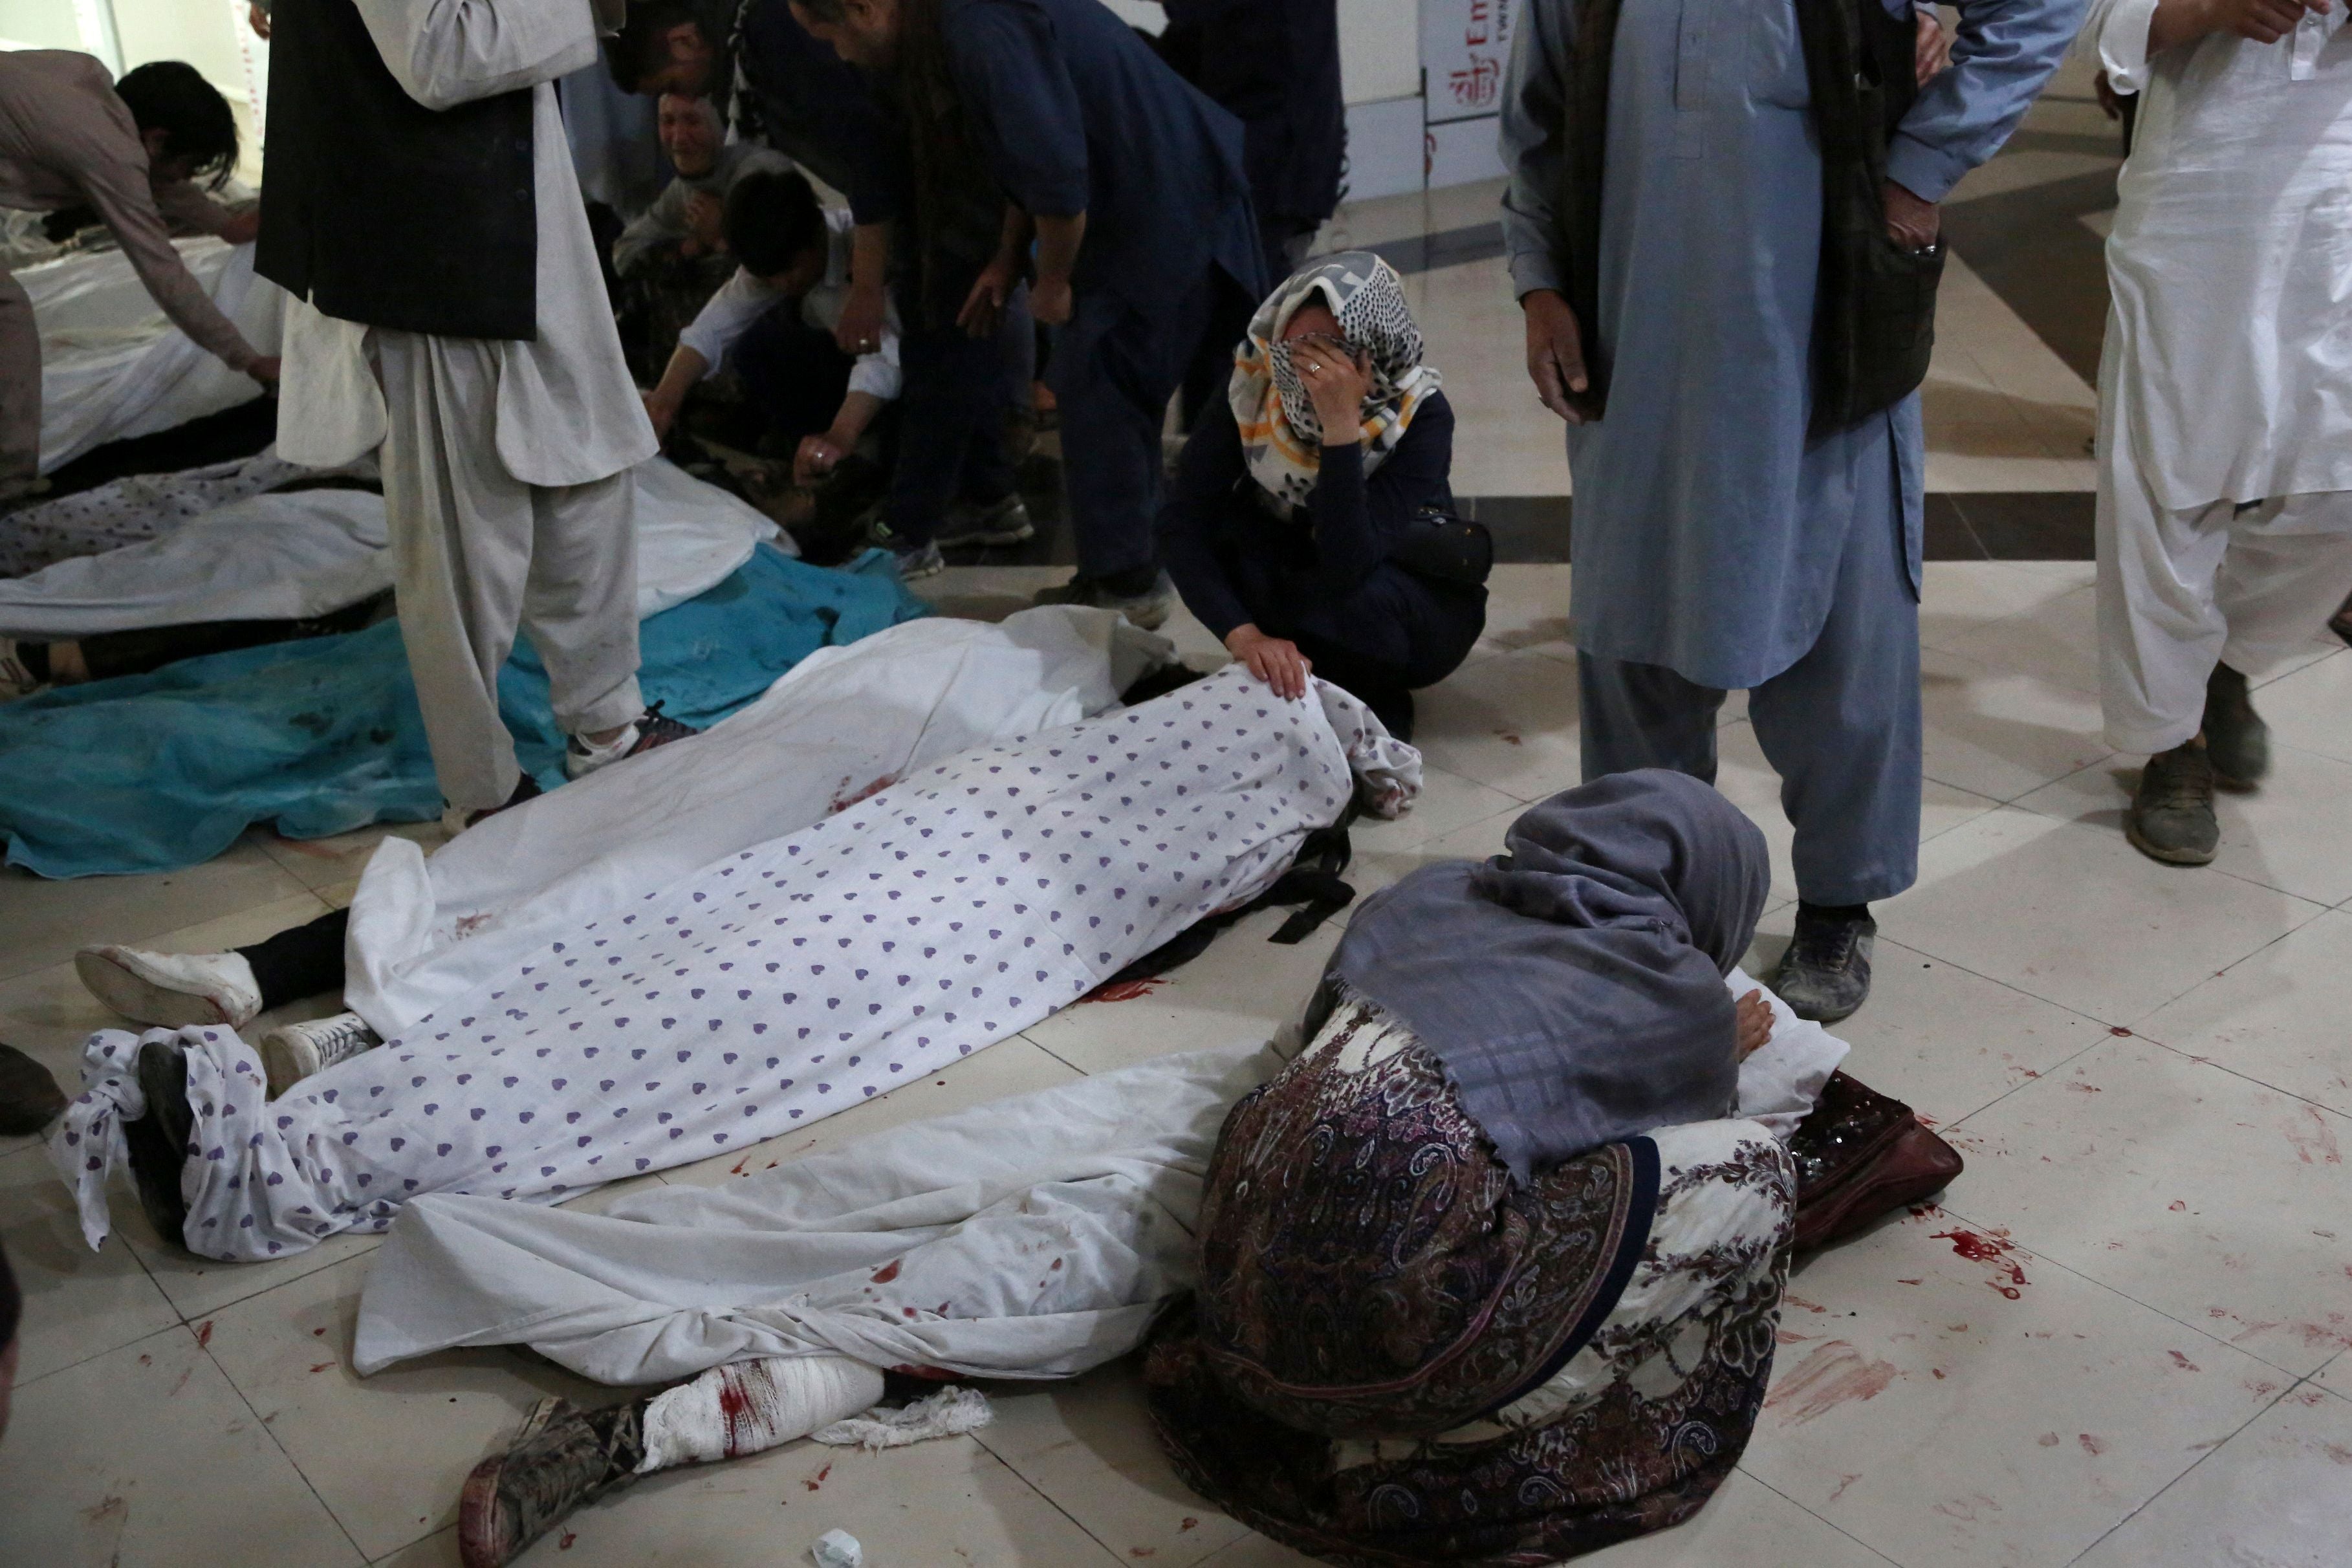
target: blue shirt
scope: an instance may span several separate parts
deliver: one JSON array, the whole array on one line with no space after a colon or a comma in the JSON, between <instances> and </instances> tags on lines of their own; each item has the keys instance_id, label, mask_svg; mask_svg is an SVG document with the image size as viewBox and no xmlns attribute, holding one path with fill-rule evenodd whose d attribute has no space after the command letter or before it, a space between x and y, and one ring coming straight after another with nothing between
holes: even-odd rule
<instances>
[{"instance_id":1,"label":"blue shirt","mask_svg":"<svg viewBox=\"0 0 2352 1568\"><path fill-rule=\"evenodd\" d=\"M1097 0L942 0L941 26L958 90L975 128L984 161L1010 200L1038 218L1087 215L1087 229L1072 280L1075 289L1115 293L1140 311L1155 312L1219 266L1256 297L1263 289L1238 121L1178 77L1142 39Z\"/></svg>"}]
</instances>

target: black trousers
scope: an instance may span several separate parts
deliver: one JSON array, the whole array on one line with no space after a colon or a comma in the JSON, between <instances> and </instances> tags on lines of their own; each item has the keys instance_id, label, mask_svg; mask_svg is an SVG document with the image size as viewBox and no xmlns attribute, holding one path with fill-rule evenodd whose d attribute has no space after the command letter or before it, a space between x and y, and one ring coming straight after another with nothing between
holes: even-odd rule
<instances>
[{"instance_id":1,"label":"black trousers","mask_svg":"<svg viewBox=\"0 0 2352 1568\"><path fill-rule=\"evenodd\" d=\"M235 950L253 969L264 1010L318 995L341 992L345 977L345 939L350 917L348 910L337 910L304 924L282 931L257 944Z\"/></svg>"}]
</instances>

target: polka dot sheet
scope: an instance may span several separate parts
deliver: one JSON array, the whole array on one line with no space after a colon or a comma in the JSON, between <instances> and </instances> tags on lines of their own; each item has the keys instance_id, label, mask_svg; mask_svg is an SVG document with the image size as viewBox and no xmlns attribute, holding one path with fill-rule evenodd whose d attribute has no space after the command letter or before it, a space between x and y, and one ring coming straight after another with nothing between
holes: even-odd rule
<instances>
[{"instance_id":1,"label":"polka dot sheet","mask_svg":"<svg viewBox=\"0 0 2352 1568\"><path fill-rule=\"evenodd\" d=\"M602 1184L742 1148L879 1094L1032 1025L1206 914L1254 897L1286 869L1306 833L1338 819L1360 781L1371 809L1392 816L1418 787L1418 761L1346 693L1319 684L1318 700L1278 700L1240 669L1230 669L1151 703L955 757L800 831L725 858L546 946L395 1039L268 1101L258 1057L230 1030L184 1029L195 1129L184 1173L190 1248L226 1260L276 1258L346 1229L381 1231L417 1193L457 1192L551 1203ZM131 1036L108 1031L86 1047L86 1091L51 1152L79 1192L91 1245L105 1235L105 1169L120 1159L119 1116L137 1115Z\"/></svg>"}]
</instances>

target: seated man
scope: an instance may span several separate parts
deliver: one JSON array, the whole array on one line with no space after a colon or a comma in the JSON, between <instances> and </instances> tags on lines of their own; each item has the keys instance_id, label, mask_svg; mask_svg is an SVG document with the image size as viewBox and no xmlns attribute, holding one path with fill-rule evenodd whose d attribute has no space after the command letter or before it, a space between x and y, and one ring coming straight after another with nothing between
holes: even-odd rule
<instances>
[{"instance_id":1,"label":"seated man","mask_svg":"<svg viewBox=\"0 0 2352 1568\"><path fill-rule=\"evenodd\" d=\"M727 143L717 109L710 100L671 93L659 99L656 135L677 175L646 211L625 226L613 246L613 264L623 284L624 340L634 373L651 378L667 363L681 331L727 279L734 268L723 239L724 204L738 178L751 172L790 170L790 161L778 153L746 142Z\"/></svg>"},{"instance_id":2,"label":"seated man","mask_svg":"<svg viewBox=\"0 0 2352 1568\"><path fill-rule=\"evenodd\" d=\"M739 266L683 332L658 383L644 398L656 430L666 438L691 389L732 363L760 426L759 445L769 451L792 453L795 480L804 485L826 473L859 444L877 416L901 391L897 317L887 312L877 347L853 359L836 346L833 333L847 299L854 246L852 216L845 210L821 207L807 179L796 172L761 169L747 173L735 182L725 205L723 237Z\"/></svg>"},{"instance_id":3,"label":"seated man","mask_svg":"<svg viewBox=\"0 0 2352 1568\"><path fill-rule=\"evenodd\" d=\"M240 245L253 240L258 222L255 213L231 215L194 186L200 176L218 184L236 163L238 132L226 100L186 63L168 60L142 66L115 83L96 58L68 51L25 50L0 54L0 206L48 212L86 203L95 208L165 314L196 343L267 389L278 379L278 359L255 351L190 274L166 236L165 217ZM37 479L42 396L40 342L29 297L0 267L0 504L47 487Z\"/></svg>"}]
</instances>

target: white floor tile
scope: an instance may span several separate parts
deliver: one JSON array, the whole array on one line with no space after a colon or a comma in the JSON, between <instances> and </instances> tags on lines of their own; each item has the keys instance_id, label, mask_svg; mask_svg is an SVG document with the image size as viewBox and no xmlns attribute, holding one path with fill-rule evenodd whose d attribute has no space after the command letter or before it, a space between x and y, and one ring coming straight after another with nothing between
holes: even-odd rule
<instances>
[{"instance_id":1,"label":"white floor tile","mask_svg":"<svg viewBox=\"0 0 2352 1568\"><path fill-rule=\"evenodd\" d=\"M1530 651L1520 651L1473 663L1420 696L1416 745L1438 766L1523 800L1538 799L1579 782L1581 768L1577 731L1578 703L1574 671L1570 666Z\"/></svg>"},{"instance_id":2,"label":"white floor tile","mask_svg":"<svg viewBox=\"0 0 2352 1568\"><path fill-rule=\"evenodd\" d=\"M1902 1220L1815 1258L1791 1281L1771 1391L1741 1468L1906 1568L2050 1568L2065 1563L2243 1423L2285 1384L2264 1364L2030 1254L2008 1252L1982 1263L1955 1254L1990 1245L1950 1216L1935 1212Z\"/></svg>"},{"instance_id":3,"label":"white floor tile","mask_svg":"<svg viewBox=\"0 0 2352 1568\"><path fill-rule=\"evenodd\" d=\"M177 1568L233 1563L241 1568L353 1568L364 1560L190 1330L177 1326L17 1389L0 1468L0 1562L29 1568Z\"/></svg>"},{"instance_id":4,"label":"white floor tile","mask_svg":"<svg viewBox=\"0 0 2352 1568\"><path fill-rule=\"evenodd\" d=\"M2274 1568L2329 1568L2343 1561L2352 1527L2347 1488L2352 1481L2352 1404L2306 1388L2283 1397L2084 1556L2077 1568L2210 1568L2221 1564L2258 1564Z\"/></svg>"},{"instance_id":5,"label":"white floor tile","mask_svg":"<svg viewBox=\"0 0 2352 1568\"><path fill-rule=\"evenodd\" d=\"M1872 996L1863 1009L1831 1030L1853 1047L1844 1068L1876 1090L1895 1096L1946 1129L2110 1037L2107 1026L1881 938L1875 948ZM1769 921L1784 940L1790 920L1785 914Z\"/></svg>"},{"instance_id":6,"label":"white floor tile","mask_svg":"<svg viewBox=\"0 0 2352 1568\"><path fill-rule=\"evenodd\" d=\"M982 1444L1122 1562L1149 1562L1156 1568L1190 1568L1249 1532L1179 1480L1152 1428L1140 1382L1131 1357L1070 1382L1040 1386L1002 1385L991 1392L997 1420L976 1435Z\"/></svg>"},{"instance_id":7,"label":"white floor tile","mask_svg":"<svg viewBox=\"0 0 2352 1568\"><path fill-rule=\"evenodd\" d=\"M2213 868L2331 906L2352 898L2352 834L2347 834L2346 803L2352 800L2352 763L2291 746L2273 746L2273 772L2257 792L2217 794L2221 842ZM2138 781L2140 759L2118 757L2084 770L2019 798L2015 804L2120 836L2124 814Z\"/></svg>"},{"instance_id":8,"label":"white floor tile","mask_svg":"<svg viewBox=\"0 0 2352 1568\"><path fill-rule=\"evenodd\" d=\"M1991 667L2023 673L2095 697L2100 686L2095 589L2084 586L2042 603L2026 615L2010 617L1940 641L1937 647Z\"/></svg>"},{"instance_id":9,"label":"white floor tile","mask_svg":"<svg viewBox=\"0 0 2352 1568\"><path fill-rule=\"evenodd\" d=\"M1351 847L1357 856L1386 854L1407 850L1500 813L1524 809L1523 801L1424 762L1423 791L1407 812L1391 822L1370 817L1360 818L1349 827Z\"/></svg>"},{"instance_id":10,"label":"white floor tile","mask_svg":"<svg viewBox=\"0 0 2352 1568\"><path fill-rule=\"evenodd\" d=\"M1950 647L1955 641L2010 617L2030 615L2075 591L2081 585L2041 573L2023 570L2010 563L1972 562L1929 562L1925 564L1919 637L1925 647Z\"/></svg>"},{"instance_id":11,"label":"white floor tile","mask_svg":"<svg viewBox=\"0 0 2352 1568\"><path fill-rule=\"evenodd\" d=\"M2352 649L2341 650L2262 687L2258 703L2277 741L2352 763Z\"/></svg>"},{"instance_id":12,"label":"white floor tile","mask_svg":"<svg viewBox=\"0 0 2352 1568\"><path fill-rule=\"evenodd\" d=\"M2249 1078L2352 1116L2352 912L2328 911L2210 979L2137 1024L2137 1032L2193 1057L2205 1058Z\"/></svg>"},{"instance_id":13,"label":"white floor tile","mask_svg":"<svg viewBox=\"0 0 2352 1568\"><path fill-rule=\"evenodd\" d=\"M428 855L448 841L439 818L426 823L380 825L351 833L310 840L288 839L268 830L257 830L251 837L260 849L310 889L320 890L357 879L381 842L389 836L409 839Z\"/></svg>"},{"instance_id":14,"label":"white floor tile","mask_svg":"<svg viewBox=\"0 0 2352 1568\"><path fill-rule=\"evenodd\" d=\"M83 1241L72 1197L41 1149L29 1149L0 1158L0 1242L24 1297L17 1377L20 1385L180 1323L180 1318L127 1247L117 1242L94 1254Z\"/></svg>"},{"instance_id":15,"label":"white floor tile","mask_svg":"<svg viewBox=\"0 0 2352 1568\"><path fill-rule=\"evenodd\" d=\"M2188 873L2147 860L2116 834L2004 806L1934 838L1922 847L1920 881L1914 889L1877 909L1882 932L1895 942L2112 1025L2131 1025L2194 985L2319 914L2321 906L2225 875Z\"/></svg>"},{"instance_id":16,"label":"white floor tile","mask_svg":"<svg viewBox=\"0 0 2352 1568\"><path fill-rule=\"evenodd\" d=\"M1681 1526L1577 1559L1578 1568L1717 1568L1737 1563L1803 1565L1807 1568L1881 1568L1891 1560L1864 1545L1744 1472L1735 1472L1696 1516Z\"/></svg>"},{"instance_id":17,"label":"white floor tile","mask_svg":"<svg viewBox=\"0 0 2352 1568\"><path fill-rule=\"evenodd\" d=\"M2352 1120L2143 1040L2112 1038L1963 1122L1954 1136L1971 1166L1943 1201L1979 1224L2003 1226L2020 1244L2184 1322L2194 1325L2298 1377L2312 1373L2352 1343L2352 1173L2341 1152L2352 1143Z\"/></svg>"},{"instance_id":18,"label":"white floor tile","mask_svg":"<svg viewBox=\"0 0 2352 1568\"><path fill-rule=\"evenodd\" d=\"M814 1540L830 1530L845 1530L860 1541L869 1568L1104 1568L1135 1559L1116 1559L971 1437L959 1436L874 1454L800 1442L744 1459L658 1472L572 1515L517 1561L520 1568L807 1568ZM438 1533L386 1560L386 1568L457 1568L454 1531Z\"/></svg>"},{"instance_id":19,"label":"white floor tile","mask_svg":"<svg viewBox=\"0 0 2352 1568\"><path fill-rule=\"evenodd\" d=\"M362 1379L348 1367L353 1328L369 1260L358 1258L288 1283L215 1314L207 1334L212 1357L257 1412L310 1484L371 1561L451 1523L464 1478L476 1463L505 1440L538 1397L553 1393L590 1405L607 1403L615 1395L544 1362L503 1349L442 1352Z\"/></svg>"},{"instance_id":20,"label":"white floor tile","mask_svg":"<svg viewBox=\"0 0 2352 1568\"><path fill-rule=\"evenodd\" d=\"M1488 582L1485 636L1487 640L1509 651L1537 647L1567 647L1569 636L1570 568L1567 564L1505 563L1496 565Z\"/></svg>"},{"instance_id":21,"label":"white floor tile","mask_svg":"<svg viewBox=\"0 0 2352 1568\"><path fill-rule=\"evenodd\" d=\"M2098 702L2094 696L2034 675L2001 668L1939 649L1923 652L1924 769L1929 778L1996 799L2008 800L2111 755L2103 739Z\"/></svg>"}]
</instances>

